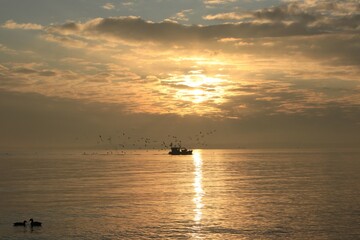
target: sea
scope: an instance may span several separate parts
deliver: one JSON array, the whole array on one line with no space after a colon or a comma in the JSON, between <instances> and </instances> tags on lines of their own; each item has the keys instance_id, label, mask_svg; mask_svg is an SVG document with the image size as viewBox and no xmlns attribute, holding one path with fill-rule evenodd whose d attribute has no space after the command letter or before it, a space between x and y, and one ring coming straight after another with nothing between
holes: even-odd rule
<instances>
[{"instance_id":1,"label":"sea","mask_svg":"<svg viewBox=\"0 0 360 240\"><path fill-rule=\"evenodd\" d=\"M167 150L131 150L119 152L99 151L80 151L20 152L0 153L0 240L52 239L63 240L158 239L312 239L360 239L360 149L195 149L193 155L175 156L168 155ZM13 227L13 222L31 219L42 222L42 227Z\"/></svg>"}]
</instances>

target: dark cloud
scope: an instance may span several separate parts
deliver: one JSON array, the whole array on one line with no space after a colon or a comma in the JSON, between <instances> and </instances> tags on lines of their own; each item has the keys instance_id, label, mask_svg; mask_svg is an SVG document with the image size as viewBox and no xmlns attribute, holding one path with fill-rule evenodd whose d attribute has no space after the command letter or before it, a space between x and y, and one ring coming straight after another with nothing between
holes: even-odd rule
<instances>
[{"instance_id":1,"label":"dark cloud","mask_svg":"<svg viewBox=\"0 0 360 240\"><path fill-rule=\"evenodd\" d=\"M58 74L56 72L47 70L43 70L45 71L39 71L38 74L40 76L48 76L46 77L55 76Z\"/></svg>"},{"instance_id":2,"label":"dark cloud","mask_svg":"<svg viewBox=\"0 0 360 240\"><path fill-rule=\"evenodd\" d=\"M69 32L68 28L64 29L64 25L48 27L48 31L63 34L79 34L95 36L106 36L126 40L140 42L156 42L173 44L178 43L186 45L201 42L215 41L222 38L241 38L291 36L316 34L321 32L315 29L308 28L299 24L285 24L280 22L257 24L252 23L224 24L205 26L201 26L195 25L189 26L167 21L157 23L149 22L139 18L131 17L120 17L116 18L95 19L80 25Z\"/></svg>"},{"instance_id":3,"label":"dark cloud","mask_svg":"<svg viewBox=\"0 0 360 240\"><path fill-rule=\"evenodd\" d=\"M241 13L237 14L236 21L232 23L224 23L212 25L184 25L168 21L158 22L152 22L136 17L117 17L93 19L83 23L68 22L62 25L53 25L46 29L50 39L55 39L66 44L81 47L90 47L89 42L94 39L128 44L131 48L133 43L138 47L145 43L144 47L155 46L162 48L171 48L204 49L221 52L248 54L272 57L276 56L293 54L322 60L329 64L352 65L360 65L359 54L353 54L360 51L359 41L360 21L359 5L351 1L339 1L335 2L325 1L318 1L313 4L297 2L286 3L280 6L243 13L244 18L239 17Z\"/></svg>"},{"instance_id":4,"label":"dark cloud","mask_svg":"<svg viewBox=\"0 0 360 240\"><path fill-rule=\"evenodd\" d=\"M33 69L27 68L17 68L19 69L15 69L14 72L24 74L32 74L37 73L37 71Z\"/></svg>"},{"instance_id":5,"label":"dark cloud","mask_svg":"<svg viewBox=\"0 0 360 240\"><path fill-rule=\"evenodd\" d=\"M30 68L22 67L20 68L13 69L14 74L15 73L26 74L24 75L31 74L35 74L41 76L49 77L50 76L56 76L57 74L56 72L49 70L38 70Z\"/></svg>"},{"instance_id":6,"label":"dark cloud","mask_svg":"<svg viewBox=\"0 0 360 240\"><path fill-rule=\"evenodd\" d=\"M74 22L67 22L67 23L57 26L56 29L62 32L67 32L69 33L80 30L79 24L78 24ZM53 29L51 25L50 27L47 28L48 31L51 31Z\"/></svg>"},{"instance_id":7,"label":"dark cloud","mask_svg":"<svg viewBox=\"0 0 360 240\"><path fill-rule=\"evenodd\" d=\"M317 20L320 17L315 14L310 13L302 11L297 5L293 6L285 5L286 6L278 7L274 7L272 8L255 11L253 14L254 19L263 19L272 21L277 22L290 21L294 21L304 23L311 23Z\"/></svg>"},{"instance_id":8,"label":"dark cloud","mask_svg":"<svg viewBox=\"0 0 360 240\"><path fill-rule=\"evenodd\" d=\"M282 33L281 36L316 34L346 31L359 31L360 19L360 4L353 1L315 1L313 5L306 2L297 1L299 2L290 2L279 6L257 10L249 12L241 12L219 13L212 15L205 16L204 18L208 20L233 20L235 25L236 24L250 23L253 27L261 25L264 26L278 26L282 27L284 32L277 32ZM281 23L284 25L279 25Z\"/></svg>"}]
</instances>

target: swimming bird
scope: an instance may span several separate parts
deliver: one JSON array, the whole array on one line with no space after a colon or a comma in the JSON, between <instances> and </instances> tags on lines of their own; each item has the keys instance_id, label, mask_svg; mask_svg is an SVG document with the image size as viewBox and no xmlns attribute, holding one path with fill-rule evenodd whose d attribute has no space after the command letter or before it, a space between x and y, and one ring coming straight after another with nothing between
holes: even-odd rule
<instances>
[{"instance_id":1,"label":"swimming bird","mask_svg":"<svg viewBox=\"0 0 360 240\"><path fill-rule=\"evenodd\" d=\"M27 222L27 221L24 220L23 222L17 222L13 223L13 226L21 226L25 227Z\"/></svg>"},{"instance_id":2,"label":"swimming bird","mask_svg":"<svg viewBox=\"0 0 360 240\"><path fill-rule=\"evenodd\" d=\"M36 226L40 226L43 224L40 222L33 221L32 217L29 221L30 221L31 228L32 227Z\"/></svg>"}]
</instances>

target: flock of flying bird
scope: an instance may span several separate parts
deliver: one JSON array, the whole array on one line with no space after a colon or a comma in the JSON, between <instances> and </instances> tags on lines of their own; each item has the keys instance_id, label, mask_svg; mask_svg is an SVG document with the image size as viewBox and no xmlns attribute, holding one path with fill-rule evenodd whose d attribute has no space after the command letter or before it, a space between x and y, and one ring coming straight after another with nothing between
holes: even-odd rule
<instances>
[{"instance_id":1,"label":"flock of flying bird","mask_svg":"<svg viewBox=\"0 0 360 240\"><path fill-rule=\"evenodd\" d=\"M152 149L156 149L161 150L168 149L172 147L182 147L184 142L188 145L198 148L208 147L208 145L205 141L207 137L208 137L216 132L216 130L212 130L208 131L200 131L192 136L182 138L172 135L168 135L164 140L158 140L153 138L147 137L137 137L133 135L129 134L125 132L120 132L114 136L106 136L99 134L97 138L97 145L102 148L108 150L107 154L113 154L113 150L117 154L125 154L127 149L145 149L147 150Z\"/></svg>"}]
</instances>

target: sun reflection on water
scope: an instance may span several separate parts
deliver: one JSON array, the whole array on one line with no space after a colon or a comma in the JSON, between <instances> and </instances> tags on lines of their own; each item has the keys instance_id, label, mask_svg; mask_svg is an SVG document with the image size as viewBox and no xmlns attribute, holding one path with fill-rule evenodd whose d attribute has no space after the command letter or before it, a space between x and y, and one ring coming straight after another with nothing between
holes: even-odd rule
<instances>
[{"instance_id":1,"label":"sun reflection on water","mask_svg":"<svg viewBox=\"0 0 360 240\"><path fill-rule=\"evenodd\" d=\"M204 205L203 206L202 199L204 192L202 186L202 159L201 152L198 150L193 152L193 161L195 170L194 173L195 174L194 181L194 189L195 195L193 199L195 206L194 210L195 214L194 216L194 220L196 223L200 223L202 218L202 209Z\"/></svg>"}]
</instances>

